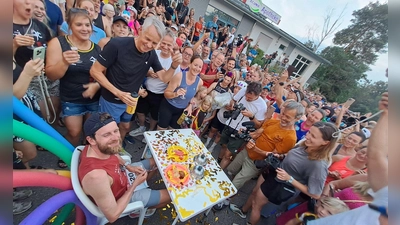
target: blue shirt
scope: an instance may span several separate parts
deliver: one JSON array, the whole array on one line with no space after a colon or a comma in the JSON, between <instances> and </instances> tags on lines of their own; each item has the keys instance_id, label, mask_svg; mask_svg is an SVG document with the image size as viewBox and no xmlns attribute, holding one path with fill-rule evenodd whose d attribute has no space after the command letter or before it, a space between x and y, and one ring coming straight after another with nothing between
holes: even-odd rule
<instances>
[{"instance_id":1,"label":"blue shirt","mask_svg":"<svg viewBox=\"0 0 400 225\"><path fill-rule=\"evenodd\" d=\"M305 138L306 133L307 135L308 130L302 131L304 130L301 130L302 123L305 122L301 120L299 121L298 121L294 124L297 138L297 139L296 143L297 142Z\"/></svg>"},{"instance_id":2,"label":"blue shirt","mask_svg":"<svg viewBox=\"0 0 400 225\"><path fill-rule=\"evenodd\" d=\"M252 49L248 52L255 56L258 54L257 50L253 49ZM249 60L253 61L254 57L248 56L247 55L247 60Z\"/></svg>"},{"instance_id":3,"label":"blue shirt","mask_svg":"<svg viewBox=\"0 0 400 225\"><path fill-rule=\"evenodd\" d=\"M210 29L210 37L209 37L211 41L214 39L214 35L215 35L213 31L212 32L212 28L218 29L218 25L212 21L208 21L206 24L206 28Z\"/></svg>"},{"instance_id":4,"label":"blue shirt","mask_svg":"<svg viewBox=\"0 0 400 225\"><path fill-rule=\"evenodd\" d=\"M45 0L46 9L46 13L49 18L49 20L48 24L51 29L56 36L58 35L58 26L62 25L63 21L64 21L63 18L62 13L59 7L60 6L58 6L49 0Z\"/></svg>"},{"instance_id":5,"label":"blue shirt","mask_svg":"<svg viewBox=\"0 0 400 225\"><path fill-rule=\"evenodd\" d=\"M93 25L93 32L90 38L90 40L96 44L98 44L98 43L101 39L106 37L106 35L104 31L97 27ZM63 22L61 26L61 31L65 33L66 34L70 35L71 33L71 31L70 31L67 23L65 22Z\"/></svg>"},{"instance_id":6,"label":"blue shirt","mask_svg":"<svg viewBox=\"0 0 400 225\"><path fill-rule=\"evenodd\" d=\"M280 108L279 108L277 103L276 102L272 105L275 107L275 113L279 113L280 115ZM286 101L286 97L284 96L282 96L282 100L285 101Z\"/></svg>"}]
</instances>

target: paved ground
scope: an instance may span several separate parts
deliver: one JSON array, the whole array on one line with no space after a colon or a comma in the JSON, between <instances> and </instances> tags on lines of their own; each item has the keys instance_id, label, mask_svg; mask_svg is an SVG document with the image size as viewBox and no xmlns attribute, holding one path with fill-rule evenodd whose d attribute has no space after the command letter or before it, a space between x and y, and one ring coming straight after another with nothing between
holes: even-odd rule
<instances>
[{"instance_id":1,"label":"paved ground","mask_svg":"<svg viewBox=\"0 0 400 225\"><path fill-rule=\"evenodd\" d=\"M219 224L228 225L235 224L242 225L246 224L246 220L239 217L227 208L217 212L211 211L207 217L202 214L187 221L183 222L178 222L178 224L192 225L199 224ZM59 193L59 191L51 188L30 188L35 192L28 200L33 202L33 207L27 212L17 216L14 216L14 224L18 224L31 212L38 206L55 194ZM173 221L171 209L166 208L164 209L158 209L155 215L145 220L144 225L164 225L171 224ZM36 159L30 165L40 165L47 168L58 168L56 163L58 158L46 151L39 151ZM252 190L256 182L255 180L250 180L243 188L239 190L237 196L233 199L233 203L240 205L244 204ZM126 148L129 153L133 156L133 161L138 161L144 149L144 145L141 141L144 136L138 136L136 143L132 145L128 144ZM156 183L156 181L161 180L161 176L158 174L148 183L152 189L160 189L165 188L164 183ZM131 219L128 217L117 220L114 224L118 225L137 224L137 219ZM271 225L276 223L273 218L266 219L262 217L262 219L258 224ZM74 214L71 215L65 224L68 225L74 221ZM219 146L215 148L213 154L215 158L221 150ZM60 133L64 133L63 129ZM45 224L52 224L48 222ZM55 215L55 214L49 218L49 219Z\"/></svg>"}]
</instances>

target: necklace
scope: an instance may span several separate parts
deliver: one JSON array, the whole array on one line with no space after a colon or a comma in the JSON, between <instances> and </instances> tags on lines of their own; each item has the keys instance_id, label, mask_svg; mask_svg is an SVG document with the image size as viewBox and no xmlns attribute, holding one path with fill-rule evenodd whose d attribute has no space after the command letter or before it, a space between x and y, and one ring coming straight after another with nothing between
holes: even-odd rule
<instances>
[{"instance_id":1,"label":"necklace","mask_svg":"<svg viewBox=\"0 0 400 225\"><path fill-rule=\"evenodd\" d=\"M30 23L24 34L24 36L27 35L27 34L31 28L33 23L32 20L33 19L30 19Z\"/></svg>"}]
</instances>

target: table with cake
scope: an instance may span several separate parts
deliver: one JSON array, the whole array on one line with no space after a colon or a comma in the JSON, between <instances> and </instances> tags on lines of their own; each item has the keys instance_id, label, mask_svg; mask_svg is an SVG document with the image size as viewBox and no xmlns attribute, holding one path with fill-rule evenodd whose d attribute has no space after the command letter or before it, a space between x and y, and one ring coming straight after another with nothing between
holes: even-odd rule
<instances>
[{"instance_id":1,"label":"table with cake","mask_svg":"<svg viewBox=\"0 0 400 225\"><path fill-rule=\"evenodd\" d=\"M211 208L212 206L237 193L237 190L198 137L191 129L179 129L175 130L151 131L143 133L147 144L145 150L149 148L168 191L177 214L175 219L173 225L179 220L183 222ZM198 159L193 159L202 155L204 160L201 167L198 164ZM197 172L201 170L201 177Z\"/></svg>"}]
</instances>

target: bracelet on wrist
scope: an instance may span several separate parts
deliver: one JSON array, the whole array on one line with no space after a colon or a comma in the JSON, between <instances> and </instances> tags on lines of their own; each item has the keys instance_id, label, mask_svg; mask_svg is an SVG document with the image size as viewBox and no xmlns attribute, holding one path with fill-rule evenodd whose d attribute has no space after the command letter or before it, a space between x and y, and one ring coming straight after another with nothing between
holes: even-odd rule
<instances>
[{"instance_id":1,"label":"bracelet on wrist","mask_svg":"<svg viewBox=\"0 0 400 225\"><path fill-rule=\"evenodd\" d=\"M172 63L170 67L171 68L175 70L178 68L176 67L174 67Z\"/></svg>"}]
</instances>

